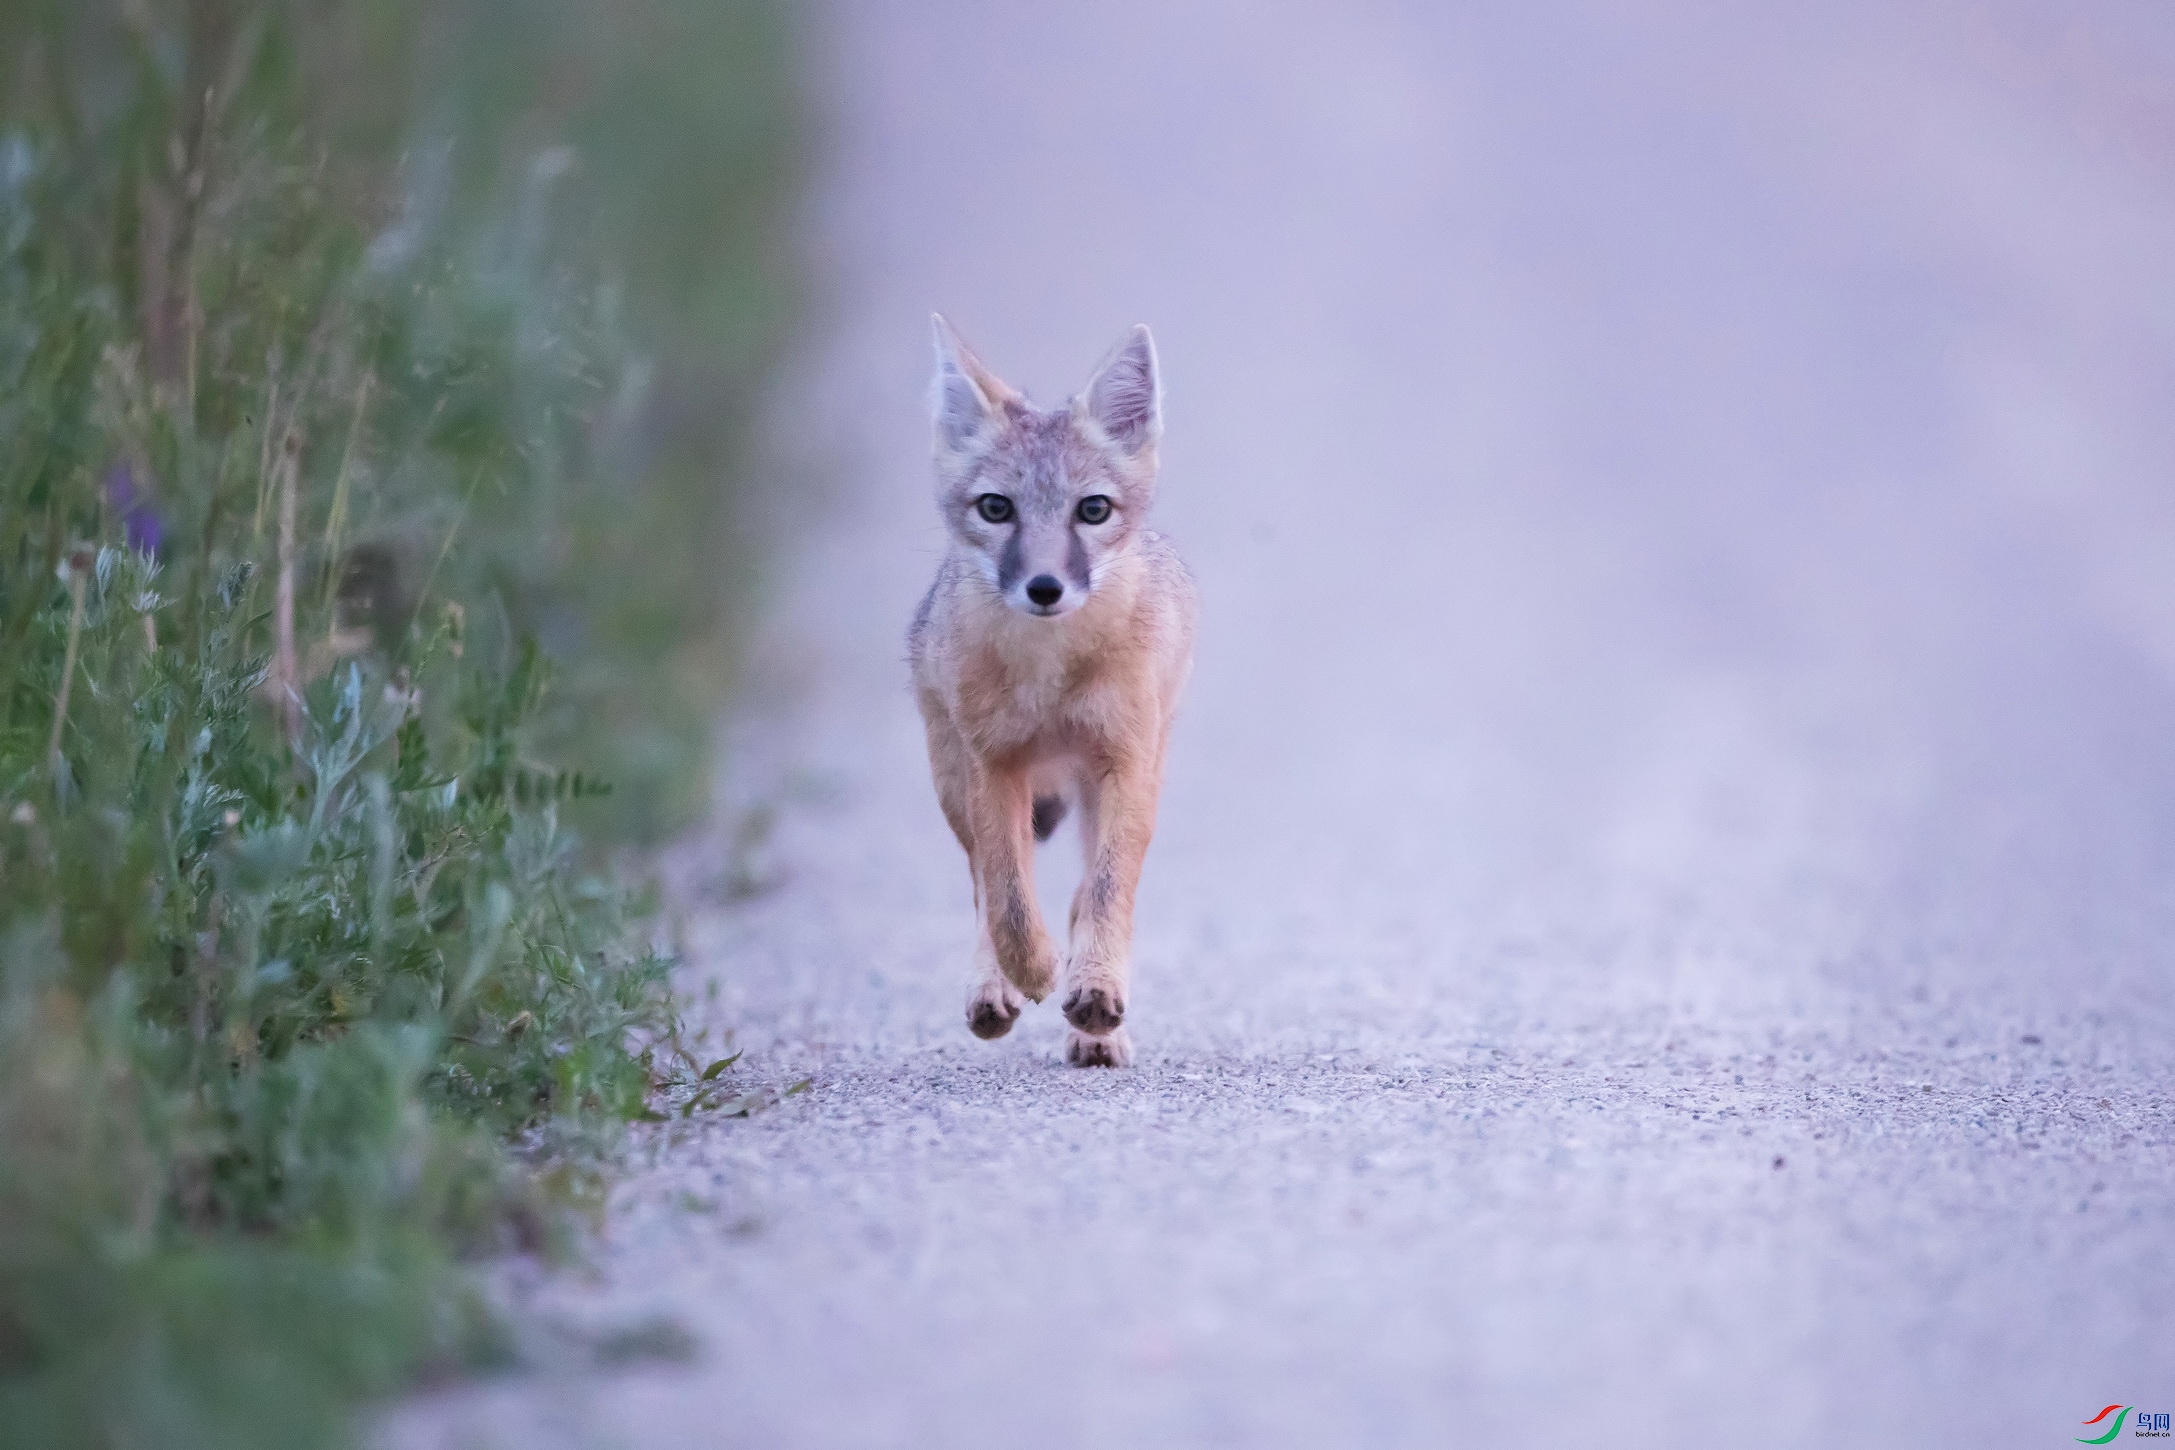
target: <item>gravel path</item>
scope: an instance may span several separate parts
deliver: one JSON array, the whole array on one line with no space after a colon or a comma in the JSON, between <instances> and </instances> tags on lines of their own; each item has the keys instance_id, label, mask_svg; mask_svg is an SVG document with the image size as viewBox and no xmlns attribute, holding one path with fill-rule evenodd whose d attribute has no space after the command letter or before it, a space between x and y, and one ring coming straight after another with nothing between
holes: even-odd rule
<instances>
[{"instance_id":1,"label":"gravel path","mask_svg":"<svg viewBox=\"0 0 2175 1450\"><path fill-rule=\"evenodd\" d=\"M842 7L823 36L830 147L815 220L824 342L777 408L796 552L758 663L768 711L743 723L741 796L783 799L772 892L694 923L695 966L762 1081L815 1080L769 1114L666 1134L624 1195L594 1280L539 1289L540 1303L602 1323L671 1315L697 1335L692 1362L531 1377L408 1406L389 1425L404 1445L885 1446L2062 1445L2105 1403L2175 1409L2175 585L2174 25L2158 0L2037 21L2020 5L1817 5L1794 19L1686 3L1470 7L1100 4L1048 14L989 4ZM1207 616L1141 905L1130 1073L1066 1071L1053 1005L986 1045L959 1021L972 930L966 870L933 802L899 638L940 546L925 479L926 313L940 306L1002 373L1047 400L1069 391L1128 323L1151 322L1167 369L1163 521L1201 578ZM1043 895L1061 904L1076 862L1050 848Z\"/></svg>"}]
</instances>

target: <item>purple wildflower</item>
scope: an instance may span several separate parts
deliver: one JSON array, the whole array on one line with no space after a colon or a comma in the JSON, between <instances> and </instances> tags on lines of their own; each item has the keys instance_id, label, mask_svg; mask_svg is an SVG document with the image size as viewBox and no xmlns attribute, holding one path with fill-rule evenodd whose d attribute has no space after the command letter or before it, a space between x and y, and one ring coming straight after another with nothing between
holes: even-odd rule
<instances>
[{"instance_id":1,"label":"purple wildflower","mask_svg":"<svg viewBox=\"0 0 2175 1450\"><path fill-rule=\"evenodd\" d=\"M155 506L148 489L139 486L130 463L121 460L110 469L103 486L103 496L108 508L120 516L125 542L132 550L162 557L166 522Z\"/></svg>"}]
</instances>

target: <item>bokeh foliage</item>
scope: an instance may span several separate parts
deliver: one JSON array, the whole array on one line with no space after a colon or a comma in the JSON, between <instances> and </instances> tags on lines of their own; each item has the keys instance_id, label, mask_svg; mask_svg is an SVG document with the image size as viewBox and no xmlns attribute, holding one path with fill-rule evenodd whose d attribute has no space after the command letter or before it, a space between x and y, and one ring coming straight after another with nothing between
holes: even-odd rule
<instances>
[{"instance_id":1,"label":"bokeh foliage","mask_svg":"<svg viewBox=\"0 0 2175 1450\"><path fill-rule=\"evenodd\" d=\"M473 1250L550 1246L586 1201L614 1124L645 1113L677 1047L664 967L629 930L626 895L578 849L563 816L612 841L659 836L700 808L709 718L728 672L751 400L781 337L789 295L777 258L794 130L788 33L774 7L740 0L596 0L592 3L0 0L0 1441L46 1445L311 1445L345 1440L358 1398L506 1352L503 1336L454 1265Z\"/></svg>"}]
</instances>

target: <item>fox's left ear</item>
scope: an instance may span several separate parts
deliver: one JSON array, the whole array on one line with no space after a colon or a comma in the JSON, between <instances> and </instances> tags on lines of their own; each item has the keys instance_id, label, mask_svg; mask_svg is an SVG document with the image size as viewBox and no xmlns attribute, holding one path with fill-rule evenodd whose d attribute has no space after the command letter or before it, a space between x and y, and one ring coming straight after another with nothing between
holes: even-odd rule
<instances>
[{"instance_id":1,"label":"fox's left ear","mask_svg":"<svg viewBox=\"0 0 2175 1450\"><path fill-rule=\"evenodd\" d=\"M1127 454L1138 454L1154 443L1161 433L1160 382L1155 347L1147 325L1135 325L1099 369L1075 403L1076 413Z\"/></svg>"}]
</instances>

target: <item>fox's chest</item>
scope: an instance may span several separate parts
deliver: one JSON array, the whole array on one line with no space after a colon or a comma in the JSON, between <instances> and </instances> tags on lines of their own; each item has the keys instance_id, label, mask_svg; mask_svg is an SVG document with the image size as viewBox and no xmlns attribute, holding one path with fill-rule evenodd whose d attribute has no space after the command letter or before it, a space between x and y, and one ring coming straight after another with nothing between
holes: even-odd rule
<instances>
[{"instance_id":1,"label":"fox's chest","mask_svg":"<svg viewBox=\"0 0 2175 1450\"><path fill-rule=\"evenodd\" d=\"M1108 714L1113 683L1110 661L1094 649L1063 638L1040 641L1029 638L988 640L965 659L958 697L964 724L988 745L1024 748L1043 742L1055 747L1095 731Z\"/></svg>"}]
</instances>

